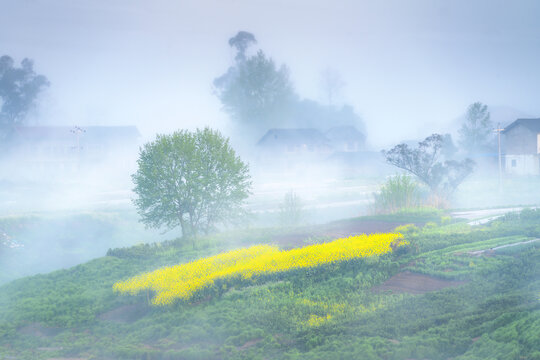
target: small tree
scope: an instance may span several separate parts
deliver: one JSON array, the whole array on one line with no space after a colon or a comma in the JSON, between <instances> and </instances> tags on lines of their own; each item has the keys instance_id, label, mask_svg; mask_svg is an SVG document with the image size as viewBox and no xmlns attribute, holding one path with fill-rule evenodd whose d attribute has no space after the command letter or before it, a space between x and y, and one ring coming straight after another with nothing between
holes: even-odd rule
<instances>
[{"instance_id":1,"label":"small tree","mask_svg":"<svg viewBox=\"0 0 540 360\"><path fill-rule=\"evenodd\" d=\"M382 150L387 162L412 174L429 187L433 195L442 200L447 199L467 176L472 173L474 166L474 161L467 159L460 161L451 160L439 161L444 141L443 135L437 134L433 134L419 143L417 148L412 149L406 144L402 143L387 151Z\"/></svg>"},{"instance_id":2,"label":"small tree","mask_svg":"<svg viewBox=\"0 0 540 360\"><path fill-rule=\"evenodd\" d=\"M469 153L485 149L488 145L490 138L493 133L492 129L493 125L490 119L490 114L487 106L479 102L475 102L468 107L465 120L459 131L460 138L459 144Z\"/></svg>"},{"instance_id":3,"label":"small tree","mask_svg":"<svg viewBox=\"0 0 540 360\"><path fill-rule=\"evenodd\" d=\"M283 226L295 226L299 225L302 219L303 213L303 206L302 201L298 195L293 191L291 190L284 195L283 201L280 205L280 221Z\"/></svg>"},{"instance_id":4,"label":"small tree","mask_svg":"<svg viewBox=\"0 0 540 360\"><path fill-rule=\"evenodd\" d=\"M137 171L132 177L135 184L134 192L139 196L134 201L143 222L146 226L157 228L164 226L171 229L180 225L184 237L195 238L200 232L207 233L218 224L232 220L242 212L241 206L249 194L251 183L247 165L241 161L229 144L228 140L217 131L206 128L193 133L184 130L168 135L158 135L156 140L146 144L141 148Z\"/></svg>"}]
</instances>

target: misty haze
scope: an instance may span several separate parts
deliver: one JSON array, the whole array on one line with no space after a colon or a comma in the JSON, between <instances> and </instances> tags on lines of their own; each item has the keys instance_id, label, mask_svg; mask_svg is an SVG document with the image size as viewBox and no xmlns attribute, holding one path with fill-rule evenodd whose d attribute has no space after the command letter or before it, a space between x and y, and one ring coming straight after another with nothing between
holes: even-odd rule
<instances>
[{"instance_id":1,"label":"misty haze","mask_svg":"<svg viewBox=\"0 0 540 360\"><path fill-rule=\"evenodd\" d=\"M540 82L540 3L533 1L339 1L128 1L4 0L0 9L0 359L540 359Z\"/></svg>"}]
</instances>

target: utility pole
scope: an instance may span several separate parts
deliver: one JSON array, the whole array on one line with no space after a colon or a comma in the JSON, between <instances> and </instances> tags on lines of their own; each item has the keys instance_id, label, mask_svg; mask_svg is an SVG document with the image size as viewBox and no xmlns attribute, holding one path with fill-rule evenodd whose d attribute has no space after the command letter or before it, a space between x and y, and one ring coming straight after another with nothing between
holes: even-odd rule
<instances>
[{"instance_id":1,"label":"utility pole","mask_svg":"<svg viewBox=\"0 0 540 360\"><path fill-rule=\"evenodd\" d=\"M493 131L497 132L498 136L498 155L499 175L499 190L501 193L502 189L502 166L501 147L501 132L504 131L504 128L501 128L500 123L497 123L497 128Z\"/></svg>"}]
</instances>

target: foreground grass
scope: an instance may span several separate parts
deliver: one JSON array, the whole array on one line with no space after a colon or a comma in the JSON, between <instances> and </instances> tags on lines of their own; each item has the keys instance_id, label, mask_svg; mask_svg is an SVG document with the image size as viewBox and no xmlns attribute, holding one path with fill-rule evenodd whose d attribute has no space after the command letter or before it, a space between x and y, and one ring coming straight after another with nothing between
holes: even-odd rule
<instances>
[{"instance_id":1,"label":"foreground grass","mask_svg":"<svg viewBox=\"0 0 540 360\"><path fill-rule=\"evenodd\" d=\"M207 246L194 250L174 244L137 247L111 251L108 256L65 270L15 281L0 288L0 358L41 359L68 357L107 359L254 359L261 358L318 359L338 358L389 359L448 359L540 359L540 251L538 242L514 247L511 252L500 251L487 258L469 255L468 251L540 237L540 212L527 211L518 216L511 215L484 226L472 227L462 224L439 225L431 224L423 228L410 228L405 237L410 243L408 250L327 267L294 272L273 280L230 288L221 295L201 299L194 303L179 303L163 308L149 307L145 293L134 297L119 297L112 293L113 282L162 266L184 262L219 253L227 248L222 243L208 240ZM373 292L372 288L404 269L463 280L463 286L417 295Z\"/></svg>"}]
</instances>

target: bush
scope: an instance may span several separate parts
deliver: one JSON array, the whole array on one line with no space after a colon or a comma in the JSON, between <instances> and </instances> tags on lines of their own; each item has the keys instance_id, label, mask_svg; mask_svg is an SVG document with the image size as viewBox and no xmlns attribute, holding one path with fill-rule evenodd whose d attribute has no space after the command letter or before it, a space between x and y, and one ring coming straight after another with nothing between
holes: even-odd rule
<instances>
[{"instance_id":1,"label":"bush","mask_svg":"<svg viewBox=\"0 0 540 360\"><path fill-rule=\"evenodd\" d=\"M404 174L390 177L381 187L380 192L374 194L374 213L394 213L405 208L412 208L422 206L426 198L424 189L411 176Z\"/></svg>"},{"instance_id":2,"label":"bush","mask_svg":"<svg viewBox=\"0 0 540 360\"><path fill-rule=\"evenodd\" d=\"M396 232L403 233L401 234L417 233L419 232L419 228L416 225L412 224L404 224L406 225L401 225L396 227L394 230Z\"/></svg>"}]
</instances>

